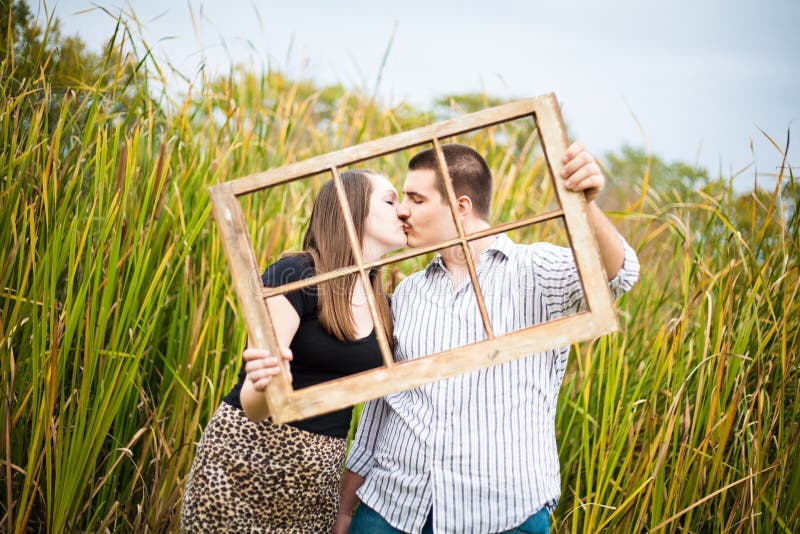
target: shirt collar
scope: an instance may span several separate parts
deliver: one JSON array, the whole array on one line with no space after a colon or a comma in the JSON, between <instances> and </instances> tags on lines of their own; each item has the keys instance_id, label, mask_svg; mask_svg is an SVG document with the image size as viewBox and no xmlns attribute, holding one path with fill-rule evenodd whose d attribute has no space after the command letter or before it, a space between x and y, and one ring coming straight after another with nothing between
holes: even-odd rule
<instances>
[{"instance_id":1,"label":"shirt collar","mask_svg":"<svg viewBox=\"0 0 800 534\"><path fill-rule=\"evenodd\" d=\"M498 256L506 258L510 257L515 244L504 232L497 235L493 243L485 250L481 254L482 261L485 256ZM445 268L442 258L441 253L437 253L434 258L430 261L425 270L426 274L430 274L436 270Z\"/></svg>"}]
</instances>

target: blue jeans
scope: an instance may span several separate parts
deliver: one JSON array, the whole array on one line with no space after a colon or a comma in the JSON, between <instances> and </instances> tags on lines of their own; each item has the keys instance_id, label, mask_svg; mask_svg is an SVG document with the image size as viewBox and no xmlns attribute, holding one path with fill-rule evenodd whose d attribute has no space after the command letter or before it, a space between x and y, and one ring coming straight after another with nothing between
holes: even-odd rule
<instances>
[{"instance_id":1,"label":"blue jeans","mask_svg":"<svg viewBox=\"0 0 800 534\"><path fill-rule=\"evenodd\" d=\"M358 507L350 525L349 534L403 534L403 531L396 529L387 522L376 512L362 503ZM546 509L542 508L524 521L521 525L506 531L501 534L549 534L550 520L549 515ZM422 534L433 534L432 521L432 511L428 516L422 530Z\"/></svg>"}]
</instances>

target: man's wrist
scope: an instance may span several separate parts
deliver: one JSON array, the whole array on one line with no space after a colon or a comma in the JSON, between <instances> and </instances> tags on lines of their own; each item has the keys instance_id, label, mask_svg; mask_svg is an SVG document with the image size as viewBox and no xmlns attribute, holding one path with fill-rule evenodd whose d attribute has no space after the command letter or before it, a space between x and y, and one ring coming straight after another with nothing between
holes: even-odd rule
<instances>
[{"instance_id":1,"label":"man's wrist","mask_svg":"<svg viewBox=\"0 0 800 534\"><path fill-rule=\"evenodd\" d=\"M360 499L356 498L350 502L341 503L337 511L337 518L351 518L354 514L356 510L360 503Z\"/></svg>"}]
</instances>

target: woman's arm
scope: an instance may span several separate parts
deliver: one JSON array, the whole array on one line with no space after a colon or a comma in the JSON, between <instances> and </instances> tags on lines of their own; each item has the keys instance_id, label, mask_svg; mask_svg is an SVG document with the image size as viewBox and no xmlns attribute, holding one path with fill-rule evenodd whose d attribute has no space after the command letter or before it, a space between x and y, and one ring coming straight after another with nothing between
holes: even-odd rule
<instances>
[{"instance_id":1,"label":"woman's arm","mask_svg":"<svg viewBox=\"0 0 800 534\"><path fill-rule=\"evenodd\" d=\"M248 418L254 421L261 421L269 416L268 406L264 394L264 390L273 377L281 371L279 359L270 354L268 349L247 348L242 355L246 361L245 368L247 376L240 393L240 401L243 409ZM282 348L282 358L287 364L292 357L291 352L288 348L299 327L300 318L297 312L285 296L277 296L267 299L267 304L277 338L278 345Z\"/></svg>"}]
</instances>

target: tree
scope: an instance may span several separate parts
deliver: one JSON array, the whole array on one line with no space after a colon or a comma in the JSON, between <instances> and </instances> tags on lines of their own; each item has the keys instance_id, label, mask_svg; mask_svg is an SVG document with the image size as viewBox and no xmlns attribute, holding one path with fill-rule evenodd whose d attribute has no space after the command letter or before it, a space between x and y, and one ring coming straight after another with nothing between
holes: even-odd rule
<instances>
[{"instance_id":1,"label":"tree","mask_svg":"<svg viewBox=\"0 0 800 534\"><path fill-rule=\"evenodd\" d=\"M149 75L144 59L150 57L148 52L140 62L135 56L136 49L132 44L133 38L124 20L118 18L116 29L101 53L92 52L78 36L62 36L60 29L59 20L45 9L43 17L35 17L31 8L24 0L0 0L0 77L3 81L2 90L6 98L29 92L35 93L37 100L47 102L47 129L53 129L65 98L69 98L73 107L72 124L81 124L92 107L100 106L121 116L126 124L136 120L139 108L146 103L152 108L153 100L149 92ZM21 122L30 121L30 109L22 109ZM127 40L130 46L124 47L123 33L132 37Z\"/></svg>"},{"instance_id":2,"label":"tree","mask_svg":"<svg viewBox=\"0 0 800 534\"><path fill-rule=\"evenodd\" d=\"M710 180L706 169L681 162L668 163L657 156L648 155L643 149L624 145L618 153L606 153L607 166L609 174L630 185L631 180L641 182L647 174L650 185L657 187L660 191L675 190L682 193L705 185Z\"/></svg>"},{"instance_id":3,"label":"tree","mask_svg":"<svg viewBox=\"0 0 800 534\"><path fill-rule=\"evenodd\" d=\"M65 37L61 35L59 20L47 13L44 27L39 25L30 8L23 0L16 1L0 0L0 61L6 74L14 81L14 89L18 89L25 80L32 81L43 75L56 92L92 84L97 79L101 66L100 56L88 51L84 42L76 36Z\"/></svg>"},{"instance_id":4,"label":"tree","mask_svg":"<svg viewBox=\"0 0 800 534\"><path fill-rule=\"evenodd\" d=\"M501 105L510 101L507 99L490 96L485 93L463 93L443 96L436 99L434 104L434 108L438 118L442 119L446 118L450 118L454 116L479 111L491 107Z\"/></svg>"}]
</instances>

